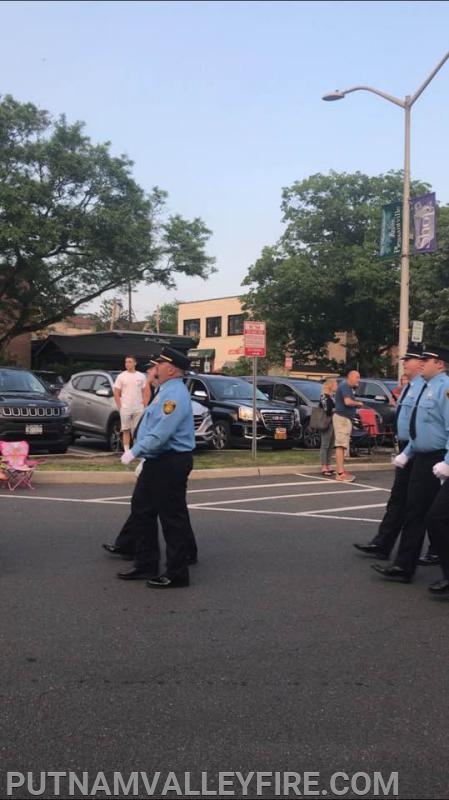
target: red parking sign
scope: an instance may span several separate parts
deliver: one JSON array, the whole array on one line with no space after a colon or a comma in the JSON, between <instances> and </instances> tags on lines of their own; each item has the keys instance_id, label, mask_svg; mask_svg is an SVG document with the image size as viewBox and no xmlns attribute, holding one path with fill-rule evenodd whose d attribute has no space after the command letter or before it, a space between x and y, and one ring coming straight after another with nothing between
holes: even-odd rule
<instances>
[{"instance_id":1,"label":"red parking sign","mask_svg":"<svg viewBox=\"0 0 449 800\"><path fill-rule=\"evenodd\" d=\"M244 321L244 355L247 357L266 357L266 327L264 322Z\"/></svg>"}]
</instances>

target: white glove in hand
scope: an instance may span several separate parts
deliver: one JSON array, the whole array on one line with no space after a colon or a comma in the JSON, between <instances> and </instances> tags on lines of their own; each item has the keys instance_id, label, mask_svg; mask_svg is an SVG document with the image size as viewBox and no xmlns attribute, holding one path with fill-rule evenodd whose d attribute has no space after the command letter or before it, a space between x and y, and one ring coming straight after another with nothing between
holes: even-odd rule
<instances>
[{"instance_id":1,"label":"white glove in hand","mask_svg":"<svg viewBox=\"0 0 449 800\"><path fill-rule=\"evenodd\" d=\"M123 465L127 465L133 461L135 457L133 454L131 449L125 451L122 455L120 460Z\"/></svg>"},{"instance_id":2,"label":"white glove in hand","mask_svg":"<svg viewBox=\"0 0 449 800\"><path fill-rule=\"evenodd\" d=\"M408 456L403 453L401 453L395 457L393 461L394 466L400 468L404 468L410 459L409 456Z\"/></svg>"},{"instance_id":3,"label":"white glove in hand","mask_svg":"<svg viewBox=\"0 0 449 800\"><path fill-rule=\"evenodd\" d=\"M449 478L449 465L445 461L441 461L434 465L433 470L433 474L439 479L443 481Z\"/></svg>"}]
</instances>

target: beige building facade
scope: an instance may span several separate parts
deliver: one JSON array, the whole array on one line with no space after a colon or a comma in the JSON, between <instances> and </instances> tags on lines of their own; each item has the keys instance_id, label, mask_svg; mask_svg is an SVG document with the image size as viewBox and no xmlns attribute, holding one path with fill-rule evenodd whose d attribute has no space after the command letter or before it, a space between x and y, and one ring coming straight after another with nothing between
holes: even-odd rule
<instances>
[{"instance_id":1,"label":"beige building facade","mask_svg":"<svg viewBox=\"0 0 449 800\"><path fill-rule=\"evenodd\" d=\"M178 308L178 334L199 339L197 348L188 352L191 358L192 368L200 372L219 372L226 366L232 366L244 353L244 340L243 331L244 315L239 297L231 296L191 302L180 302ZM286 374L318 377L320 370L310 365L301 365L300 369L286 357L285 364L274 370L277 374L281 371ZM346 361L347 333L336 333L337 343L329 343L328 357L340 361Z\"/></svg>"},{"instance_id":2,"label":"beige building facade","mask_svg":"<svg viewBox=\"0 0 449 800\"><path fill-rule=\"evenodd\" d=\"M189 336L199 339L197 349L189 351L193 368L202 372L219 372L224 366L232 365L240 356L244 355L244 347L243 328L244 316L239 298L234 296L189 302L180 302L178 308L178 334Z\"/></svg>"}]
</instances>

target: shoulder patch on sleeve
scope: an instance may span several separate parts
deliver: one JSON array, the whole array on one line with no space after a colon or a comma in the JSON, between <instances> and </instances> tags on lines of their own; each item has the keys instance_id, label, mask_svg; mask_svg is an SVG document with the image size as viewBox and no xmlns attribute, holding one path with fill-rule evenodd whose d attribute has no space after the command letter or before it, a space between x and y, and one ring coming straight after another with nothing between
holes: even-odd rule
<instances>
[{"instance_id":1,"label":"shoulder patch on sleeve","mask_svg":"<svg viewBox=\"0 0 449 800\"><path fill-rule=\"evenodd\" d=\"M164 402L163 406L163 410L164 414L170 414L175 410L176 406L176 402L173 400L168 400Z\"/></svg>"}]
</instances>

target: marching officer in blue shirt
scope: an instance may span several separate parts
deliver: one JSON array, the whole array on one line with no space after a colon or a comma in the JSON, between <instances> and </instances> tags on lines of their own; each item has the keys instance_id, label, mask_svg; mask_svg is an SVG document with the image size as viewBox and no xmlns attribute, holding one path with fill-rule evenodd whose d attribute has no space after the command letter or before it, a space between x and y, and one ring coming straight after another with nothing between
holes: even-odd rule
<instances>
[{"instance_id":1,"label":"marching officer in blue shirt","mask_svg":"<svg viewBox=\"0 0 449 800\"><path fill-rule=\"evenodd\" d=\"M416 569L425 533L428 513L440 489L440 479L449 475L449 377L445 371L449 362L449 349L444 347L432 347L425 349L422 356L424 363L422 372L423 384L411 413L409 424L410 441L402 452L394 460L396 467L403 468L412 460L404 522L398 551L394 564L389 567L374 563L373 568L384 577L403 582L410 582ZM439 553L439 548L433 540L433 524L428 524L429 537Z\"/></svg>"},{"instance_id":2,"label":"marching officer in blue shirt","mask_svg":"<svg viewBox=\"0 0 449 800\"><path fill-rule=\"evenodd\" d=\"M384 516L375 537L367 544L354 543L354 548L370 556L388 560L390 554L401 531L406 503L408 486L411 469L411 461L404 468L396 467L393 485ZM422 351L413 344L409 344L409 349L401 359L404 363L404 373L409 381L403 389L398 399L395 418L395 430L397 443L400 453L405 449L409 439L409 422L412 410L420 393L423 383L421 373L423 366Z\"/></svg>"},{"instance_id":3,"label":"marching officer in blue shirt","mask_svg":"<svg viewBox=\"0 0 449 800\"><path fill-rule=\"evenodd\" d=\"M131 515L135 541L135 563L131 570L118 573L118 577L124 580L147 579L147 586L161 588L189 586L188 555L188 543L191 530L186 501L187 481L193 465L192 451L195 447L194 425L190 395L182 379L184 371L191 366L187 357L173 348L165 347L156 360L160 388L151 404L145 410L140 422L133 447L122 455L121 462L126 465L136 458L144 459L142 470L138 478L131 502ZM159 575L158 515L161 521L163 533L166 543L167 566L165 574Z\"/></svg>"}]
</instances>

